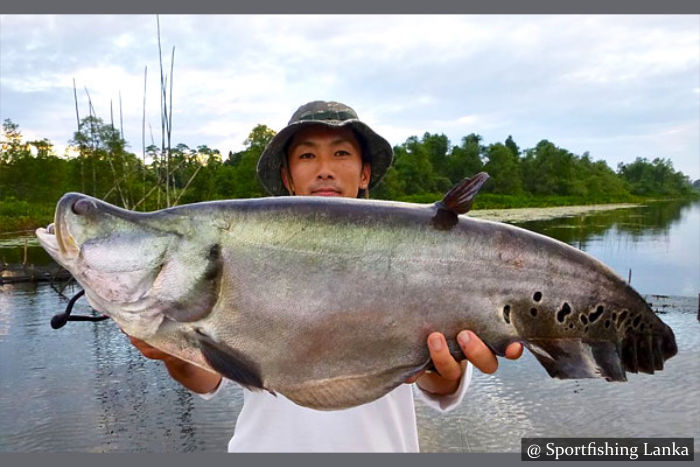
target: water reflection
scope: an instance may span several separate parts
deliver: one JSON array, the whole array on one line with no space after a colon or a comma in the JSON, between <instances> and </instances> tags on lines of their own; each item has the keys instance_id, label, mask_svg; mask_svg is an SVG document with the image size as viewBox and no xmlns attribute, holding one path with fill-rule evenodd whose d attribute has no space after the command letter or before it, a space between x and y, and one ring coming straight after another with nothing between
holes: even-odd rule
<instances>
[{"instance_id":1,"label":"water reflection","mask_svg":"<svg viewBox=\"0 0 700 467\"><path fill-rule=\"evenodd\" d=\"M689 296L696 296L700 291L700 214L700 203L676 202L656 202L643 207L598 212L587 216L579 216L546 221L537 221L518 224L523 227L558 239L585 251L603 262L625 279L631 277L631 284L641 293Z\"/></svg>"},{"instance_id":2,"label":"water reflection","mask_svg":"<svg viewBox=\"0 0 700 467\"><path fill-rule=\"evenodd\" d=\"M699 205L688 202L659 202L640 207L597 212L587 215L581 215L544 221L529 221L517 225L553 237L584 250L592 238L601 237L613 228L621 236L633 242L650 237L661 237L667 239L672 226L680 221L686 212L695 208Z\"/></svg>"}]
</instances>

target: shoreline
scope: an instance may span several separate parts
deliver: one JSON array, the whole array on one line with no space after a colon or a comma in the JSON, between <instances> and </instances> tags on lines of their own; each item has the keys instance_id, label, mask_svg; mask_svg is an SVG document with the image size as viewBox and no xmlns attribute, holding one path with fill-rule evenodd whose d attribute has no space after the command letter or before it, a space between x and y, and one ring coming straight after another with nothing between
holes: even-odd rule
<instances>
[{"instance_id":1,"label":"shoreline","mask_svg":"<svg viewBox=\"0 0 700 467\"><path fill-rule=\"evenodd\" d=\"M578 205L566 206L521 208L497 209L486 209L470 211L467 216L475 218L501 222L513 223L548 220L565 217L569 217L587 214L594 212L640 207L644 204L636 203L612 203L610 204Z\"/></svg>"}]
</instances>

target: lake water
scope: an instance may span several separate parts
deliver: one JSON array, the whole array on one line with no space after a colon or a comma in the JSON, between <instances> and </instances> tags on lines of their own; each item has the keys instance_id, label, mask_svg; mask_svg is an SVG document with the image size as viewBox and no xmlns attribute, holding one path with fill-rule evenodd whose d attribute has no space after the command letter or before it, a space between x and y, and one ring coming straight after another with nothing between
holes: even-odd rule
<instances>
[{"instance_id":1,"label":"lake water","mask_svg":"<svg viewBox=\"0 0 700 467\"><path fill-rule=\"evenodd\" d=\"M680 353L667 362L664 370L654 375L629 374L627 383L610 383L600 380L553 380L528 352L516 362L502 360L497 374L485 375L475 371L473 383L461 407L442 415L416 401L421 450L432 452L520 452L520 437L694 437L696 451L700 444L700 322L696 319L700 286L700 204L657 203L646 207L605 212L550 221L525 223L521 226L561 239L596 256L626 278L632 269L631 283L661 312L660 316L675 332ZM50 317L64 309L67 301L46 284L7 284L0 287L0 452L223 452L234 429L236 417L242 405L241 391L230 384L220 396L206 402L171 380L161 363L144 359L111 322L71 323L57 332L49 327ZM0 244L0 259L23 258L15 245ZM74 313L90 313L84 300L78 301ZM29 246L29 255L40 263L41 252ZM68 289L64 292L68 297L80 289Z\"/></svg>"}]
</instances>

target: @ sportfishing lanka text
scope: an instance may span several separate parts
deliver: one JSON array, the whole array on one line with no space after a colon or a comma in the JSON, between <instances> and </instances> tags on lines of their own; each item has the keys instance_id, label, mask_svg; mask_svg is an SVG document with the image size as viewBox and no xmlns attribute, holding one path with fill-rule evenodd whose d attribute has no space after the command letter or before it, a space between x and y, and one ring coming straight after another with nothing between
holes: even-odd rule
<instances>
[{"instance_id":1,"label":"@ sportfishing lanka text","mask_svg":"<svg viewBox=\"0 0 700 467\"><path fill-rule=\"evenodd\" d=\"M552 461L560 460L564 461L627 460L635 461L640 460L667 460L690 461L694 460L694 438L521 438L521 461Z\"/></svg>"}]
</instances>

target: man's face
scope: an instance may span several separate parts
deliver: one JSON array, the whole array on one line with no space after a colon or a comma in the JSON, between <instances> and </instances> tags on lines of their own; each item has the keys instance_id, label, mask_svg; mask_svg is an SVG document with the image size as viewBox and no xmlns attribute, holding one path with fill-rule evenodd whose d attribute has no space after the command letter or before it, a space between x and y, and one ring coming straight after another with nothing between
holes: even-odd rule
<instances>
[{"instance_id":1,"label":"man's face","mask_svg":"<svg viewBox=\"0 0 700 467\"><path fill-rule=\"evenodd\" d=\"M370 164L363 164L360 144L350 128L330 128L320 125L305 128L296 133L291 142L287 153L289 174L282 167L282 181L290 193L297 195L357 197L359 190L368 188L370 176Z\"/></svg>"}]
</instances>

